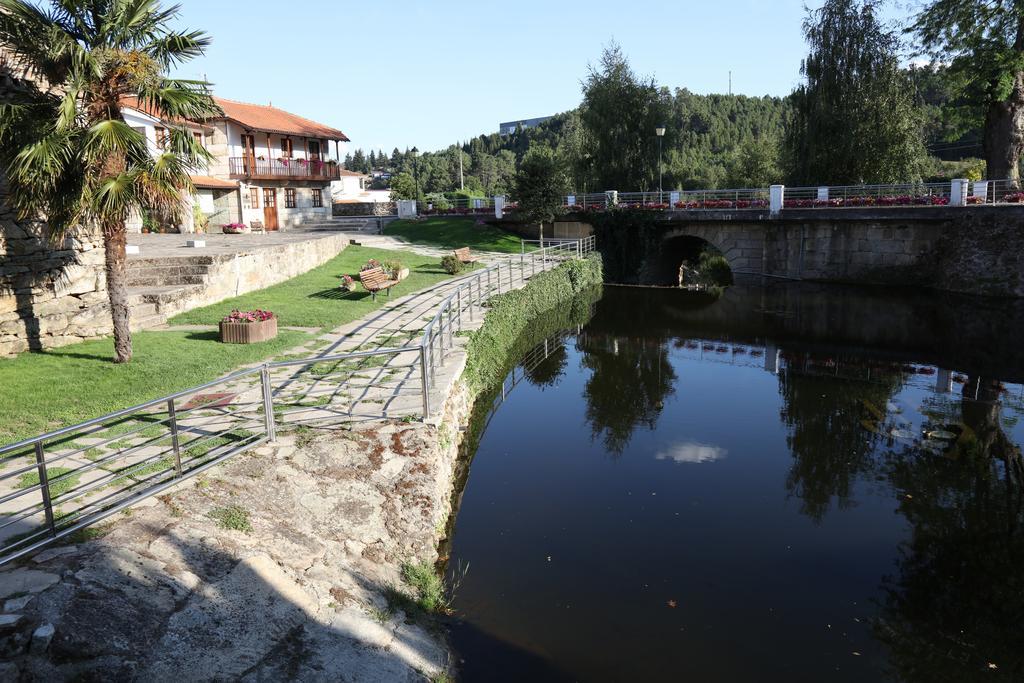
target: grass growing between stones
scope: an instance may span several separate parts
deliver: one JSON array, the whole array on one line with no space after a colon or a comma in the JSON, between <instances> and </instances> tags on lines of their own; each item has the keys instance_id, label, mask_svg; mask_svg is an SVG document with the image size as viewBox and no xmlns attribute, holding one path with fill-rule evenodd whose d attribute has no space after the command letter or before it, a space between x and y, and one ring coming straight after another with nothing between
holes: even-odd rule
<instances>
[{"instance_id":1,"label":"grass growing between stones","mask_svg":"<svg viewBox=\"0 0 1024 683\"><path fill-rule=\"evenodd\" d=\"M450 600L442 579L430 564L421 562L419 563L404 563L401 568L402 578L411 590L411 592L392 586L384 591L390 611L400 609L411 617L439 614L448 614L450 610Z\"/></svg>"},{"instance_id":2,"label":"grass growing between stones","mask_svg":"<svg viewBox=\"0 0 1024 683\"><path fill-rule=\"evenodd\" d=\"M216 521L221 528L249 533L253 530L248 510L238 505L232 505L216 508L210 511L209 516Z\"/></svg>"},{"instance_id":3,"label":"grass growing between stones","mask_svg":"<svg viewBox=\"0 0 1024 683\"><path fill-rule=\"evenodd\" d=\"M477 225L477 219L464 217L434 217L418 221L404 220L394 221L385 227L384 234L401 239L410 243L452 250L468 246L472 249L487 251L509 253L519 253L521 249L520 237L496 227L487 224Z\"/></svg>"},{"instance_id":4,"label":"grass growing between stones","mask_svg":"<svg viewBox=\"0 0 1024 683\"><path fill-rule=\"evenodd\" d=\"M409 277L391 289L391 300L438 283L450 277L440 267L438 258L408 252L350 246L328 262L303 274L273 286L180 314L169 321L173 325L195 324L208 325L215 324L234 309L245 310L261 309L273 311L277 315L280 326L317 327L331 329L360 318L377 309L390 304L387 295L379 295L375 300L357 284L354 292L344 292L339 289L340 277L347 274L357 279L359 268L371 258L381 261L398 260L411 271Z\"/></svg>"},{"instance_id":5,"label":"grass growing between stones","mask_svg":"<svg viewBox=\"0 0 1024 683\"><path fill-rule=\"evenodd\" d=\"M47 475L51 497L56 497L74 488L80 482L80 474L74 474L67 476L61 476L73 472L73 468L59 467L47 467ZM24 472L19 478L16 484L17 488L27 488L38 485L40 481L38 471Z\"/></svg>"}]
</instances>

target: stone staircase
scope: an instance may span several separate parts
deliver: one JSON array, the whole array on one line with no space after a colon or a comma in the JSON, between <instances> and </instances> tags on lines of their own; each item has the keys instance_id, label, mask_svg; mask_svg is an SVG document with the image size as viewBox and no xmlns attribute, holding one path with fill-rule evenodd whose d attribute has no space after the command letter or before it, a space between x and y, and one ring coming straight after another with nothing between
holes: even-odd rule
<instances>
[{"instance_id":1,"label":"stone staircase","mask_svg":"<svg viewBox=\"0 0 1024 683\"><path fill-rule=\"evenodd\" d=\"M377 233L378 220L376 216L339 216L326 220L307 223L302 226L302 230L321 231L337 231L344 232ZM384 221L385 225L397 218L393 216L385 216Z\"/></svg>"},{"instance_id":2,"label":"stone staircase","mask_svg":"<svg viewBox=\"0 0 1024 683\"><path fill-rule=\"evenodd\" d=\"M128 284L131 309L131 326L133 330L147 329L164 324L168 317L178 312L175 305L202 292L207 283L207 276L215 259L210 255L197 255L187 258L150 258L128 259Z\"/></svg>"}]
</instances>

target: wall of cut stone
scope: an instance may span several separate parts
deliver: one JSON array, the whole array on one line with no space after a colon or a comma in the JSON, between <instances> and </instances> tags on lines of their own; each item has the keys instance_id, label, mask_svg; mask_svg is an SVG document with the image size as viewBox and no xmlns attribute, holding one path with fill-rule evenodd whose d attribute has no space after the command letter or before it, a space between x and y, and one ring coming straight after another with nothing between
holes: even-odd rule
<instances>
[{"instance_id":1,"label":"wall of cut stone","mask_svg":"<svg viewBox=\"0 0 1024 683\"><path fill-rule=\"evenodd\" d=\"M0 357L25 351L52 348L111 333L112 329L106 290L105 260L101 233L79 228L54 241L45 224L18 220L8 201L8 188L0 178Z\"/></svg>"}]
</instances>

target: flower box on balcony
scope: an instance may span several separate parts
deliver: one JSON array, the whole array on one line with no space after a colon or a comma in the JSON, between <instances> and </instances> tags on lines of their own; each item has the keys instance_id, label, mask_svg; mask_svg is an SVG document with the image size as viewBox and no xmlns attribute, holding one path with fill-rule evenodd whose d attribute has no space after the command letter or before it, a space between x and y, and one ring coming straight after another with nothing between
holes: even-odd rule
<instances>
[{"instance_id":1,"label":"flower box on balcony","mask_svg":"<svg viewBox=\"0 0 1024 683\"><path fill-rule=\"evenodd\" d=\"M223 343L246 344L263 342L275 338L277 334L277 318L269 311L258 310L245 312L235 311L220 321L220 338Z\"/></svg>"}]
</instances>

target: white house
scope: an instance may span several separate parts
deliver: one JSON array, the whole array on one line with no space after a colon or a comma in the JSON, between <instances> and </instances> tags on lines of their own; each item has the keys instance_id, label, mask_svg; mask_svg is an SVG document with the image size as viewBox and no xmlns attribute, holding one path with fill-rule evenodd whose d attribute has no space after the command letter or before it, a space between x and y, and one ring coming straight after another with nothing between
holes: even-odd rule
<instances>
[{"instance_id":1,"label":"white house","mask_svg":"<svg viewBox=\"0 0 1024 683\"><path fill-rule=\"evenodd\" d=\"M200 209L208 218L212 229L227 223L261 224L266 230L278 230L327 219L331 216L332 191L331 182L341 178L339 158L348 137L341 131L271 106L243 103L215 97L224 114L220 116L199 122L173 122L187 127L214 157L208 167L197 169L192 177L197 196L187 199L181 229L192 231L192 202L197 201ZM167 132L164 123L135 98L126 98L122 112L127 123L144 131L155 152L165 144ZM141 220L131 228L141 229ZM330 156L333 141L334 157Z\"/></svg>"}]
</instances>

